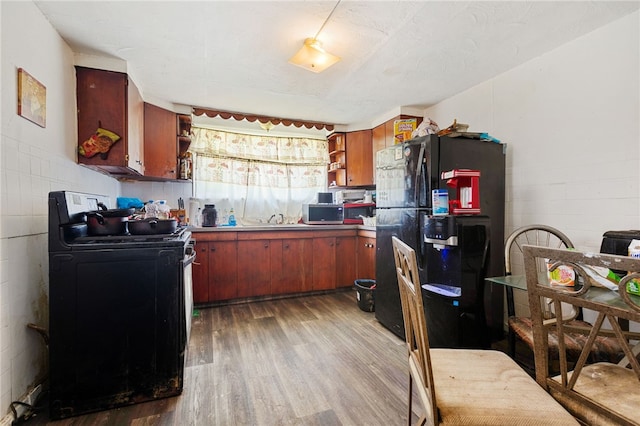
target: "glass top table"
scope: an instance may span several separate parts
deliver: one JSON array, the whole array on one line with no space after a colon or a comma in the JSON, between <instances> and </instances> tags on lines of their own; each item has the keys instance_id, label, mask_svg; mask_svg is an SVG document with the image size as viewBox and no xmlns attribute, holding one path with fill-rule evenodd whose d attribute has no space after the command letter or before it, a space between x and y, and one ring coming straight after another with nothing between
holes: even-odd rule
<instances>
[{"instance_id":1,"label":"glass top table","mask_svg":"<svg viewBox=\"0 0 640 426\"><path fill-rule=\"evenodd\" d=\"M577 297L608 306L635 313L635 321L640 321L640 313L632 309L622 298L616 291L601 287L597 287L592 285L586 293ZM508 289L515 289L527 291L526 275L511 275L509 276L492 277L484 278L487 282L504 286ZM513 303L512 291L507 291L507 309L509 316L515 315ZM640 306L640 296L629 294L630 300L638 306ZM546 275L543 273L538 276L538 283L548 283Z\"/></svg>"}]
</instances>

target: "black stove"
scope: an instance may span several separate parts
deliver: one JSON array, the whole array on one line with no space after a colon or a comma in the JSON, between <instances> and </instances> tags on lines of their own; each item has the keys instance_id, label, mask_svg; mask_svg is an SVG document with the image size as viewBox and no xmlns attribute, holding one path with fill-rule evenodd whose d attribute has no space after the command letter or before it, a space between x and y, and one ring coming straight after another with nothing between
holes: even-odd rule
<instances>
[{"instance_id":1,"label":"black stove","mask_svg":"<svg viewBox=\"0 0 640 426\"><path fill-rule=\"evenodd\" d=\"M182 393L184 368L192 310L191 265L195 257L189 229L180 228L174 234L87 236L85 227L86 212L95 210L98 201L108 206L109 198L99 195L65 191L49 193L49 242L50 418L58 419L176 395ZM80 232L68 232L74 227Z\"/></svg>"}]
</instances>

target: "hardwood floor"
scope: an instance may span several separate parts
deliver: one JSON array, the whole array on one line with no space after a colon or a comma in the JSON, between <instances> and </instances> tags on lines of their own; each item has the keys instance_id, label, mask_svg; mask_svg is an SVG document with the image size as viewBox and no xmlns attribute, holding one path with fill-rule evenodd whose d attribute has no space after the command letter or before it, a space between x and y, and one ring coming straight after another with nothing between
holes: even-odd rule
<instances>
[{"instance_id":1,"label":"hardwood floor","mask_svg":"<svg viewBox=\"0 0 640 426\"><path fill-rule=\"evenodd\" d=\"M193 322L182 396L129 406L53 422L48 421L46 410L27 424L76 425L395 425L406 424L406 412L408 377L404 343L375 320L374 314L358 310L354 290L328 294L206 308L197 311Z\"/></svg>"}]
</instances>

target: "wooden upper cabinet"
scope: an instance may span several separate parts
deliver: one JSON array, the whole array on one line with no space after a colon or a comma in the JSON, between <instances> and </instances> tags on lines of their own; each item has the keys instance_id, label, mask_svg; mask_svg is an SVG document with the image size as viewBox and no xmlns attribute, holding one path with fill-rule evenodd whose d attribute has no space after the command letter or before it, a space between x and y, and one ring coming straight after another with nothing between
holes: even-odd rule
<instances>
[{"instance_id":1,"label":"wooden upper cabinet","mask_svg":"<svg viewBox=\"0 0 640 426\"><path fill-rule=\"evenodd\" d=\"M347 179L346 186L361 186L373 184L373 175L372 136L372 129L358 131L346 133L346 169Z\"/></svg>"},{"instance_id":2,"label":"wooden upper cabinet","mask_svg":"<svg viewBox=\"0 0 640 426\"><path fill-rule=\"evenodd\" d=\"M76 79L78 147L88 148L86 142L101 128L118 135L119 139L112 144L102 142L97 145L98 154L89 157L78 153L78 163L115 175L141 174L142 170L142 140L141 135L142 125L142 99L135 84L123 73L76 66Z\"/></svg>"},{"instance_id":3,"label":"wooden upper cabinet","mask_svg":"<svg viewBox=\"0 0 640 426\"><path fill-rule=\"evenodd\" d=\"M176 113L145 102L144 107L144 156L145 176L172 179L177 179L178 175L177 165L178 166L177 154L178 150L176 136L178 131L177 128Z\"/></svg>"},{"instance_id":4,"label":"wooden upper cabinet","mask_svg":"<svg viewBox=\"0 0 640 426\"><path fill-rule=\"evenodd\" d=\"M423 118L402 114L404 115L399 115L377 126L372 129L372 160L374 177L374 184L375 182L376 152L392 145L395 143L394 132L395 134L394 125L395 120L417 118L417 126L422 122Z\"/></svg>"},{"instance_id":5,"label":"wooden upper cabinet","mask_svg":"<svg viewBox=\"0 0 640 426\"><path fill-rule=\"evenodd\" d=\"M387 147L387 136L389 121L376 126L372 130L372 146L374 161L375 163L375 153L378 151ZM391 121L391 133L393 133L393 124Z\"/></svg>"}]
</instances>

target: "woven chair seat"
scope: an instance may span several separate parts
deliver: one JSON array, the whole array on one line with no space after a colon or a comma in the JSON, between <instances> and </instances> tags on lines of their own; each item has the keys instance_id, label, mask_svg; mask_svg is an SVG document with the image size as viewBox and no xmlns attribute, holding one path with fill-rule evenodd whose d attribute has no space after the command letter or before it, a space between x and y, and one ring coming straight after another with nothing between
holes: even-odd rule
<instances>
[{"instance_id":1,"label":"woven chair seat","mask_svg":"<svg viewBox=\"0 0 640 426\"><path fill-rule=\"evenodd\" d=\"M616 412L632 424L640 424L640 399L638 379L632 370L614 364L602 362L585 366L576 383L574 391L606 407L615 407ZM608 415L586 408L584 404L564 392L559 392L551 386L550 393L556 400L590 424L608 424L612 421ZM552 378L560 384L560 375Z\"/></svg>"},{"instance_id":2,"label":"woven chair seat","mask_svg":"<svg viewBox=\"0 0 640 426\"><path fill-rule=\"evenodd\" d=\"M588 359L588 363L604 362L617 363L625 356L621 344L613 337L601 336L597 336ZM533 323L530 317L511 317L508 321L509 327L515 332L518 337L530 347L534 347L533 336ZM576 362L587 340L587 335L575 332L564 332L567 360L571 362ZM559 346L557 333L555 329L549 330L549 340L548 347L550 357L554 359L558 357ZM566 323L567 326L571 326L591 328L591 324L587 322L579 320L574 320Z\"/></svg>"},{"instance_id":3,"label":"woven chair seat","mask_svg":"<svg viewBox=\"0 0 640 426\"><path fill-rule=\"evenodd\" d=\"M431 349L431 360L433 364L433 370L440 425L503 425L507 426L520 425L577 425L575 419L569 414L540 386L512 360L506 354L497 351L481 350Z\"/></svg>"}]
</instances>

